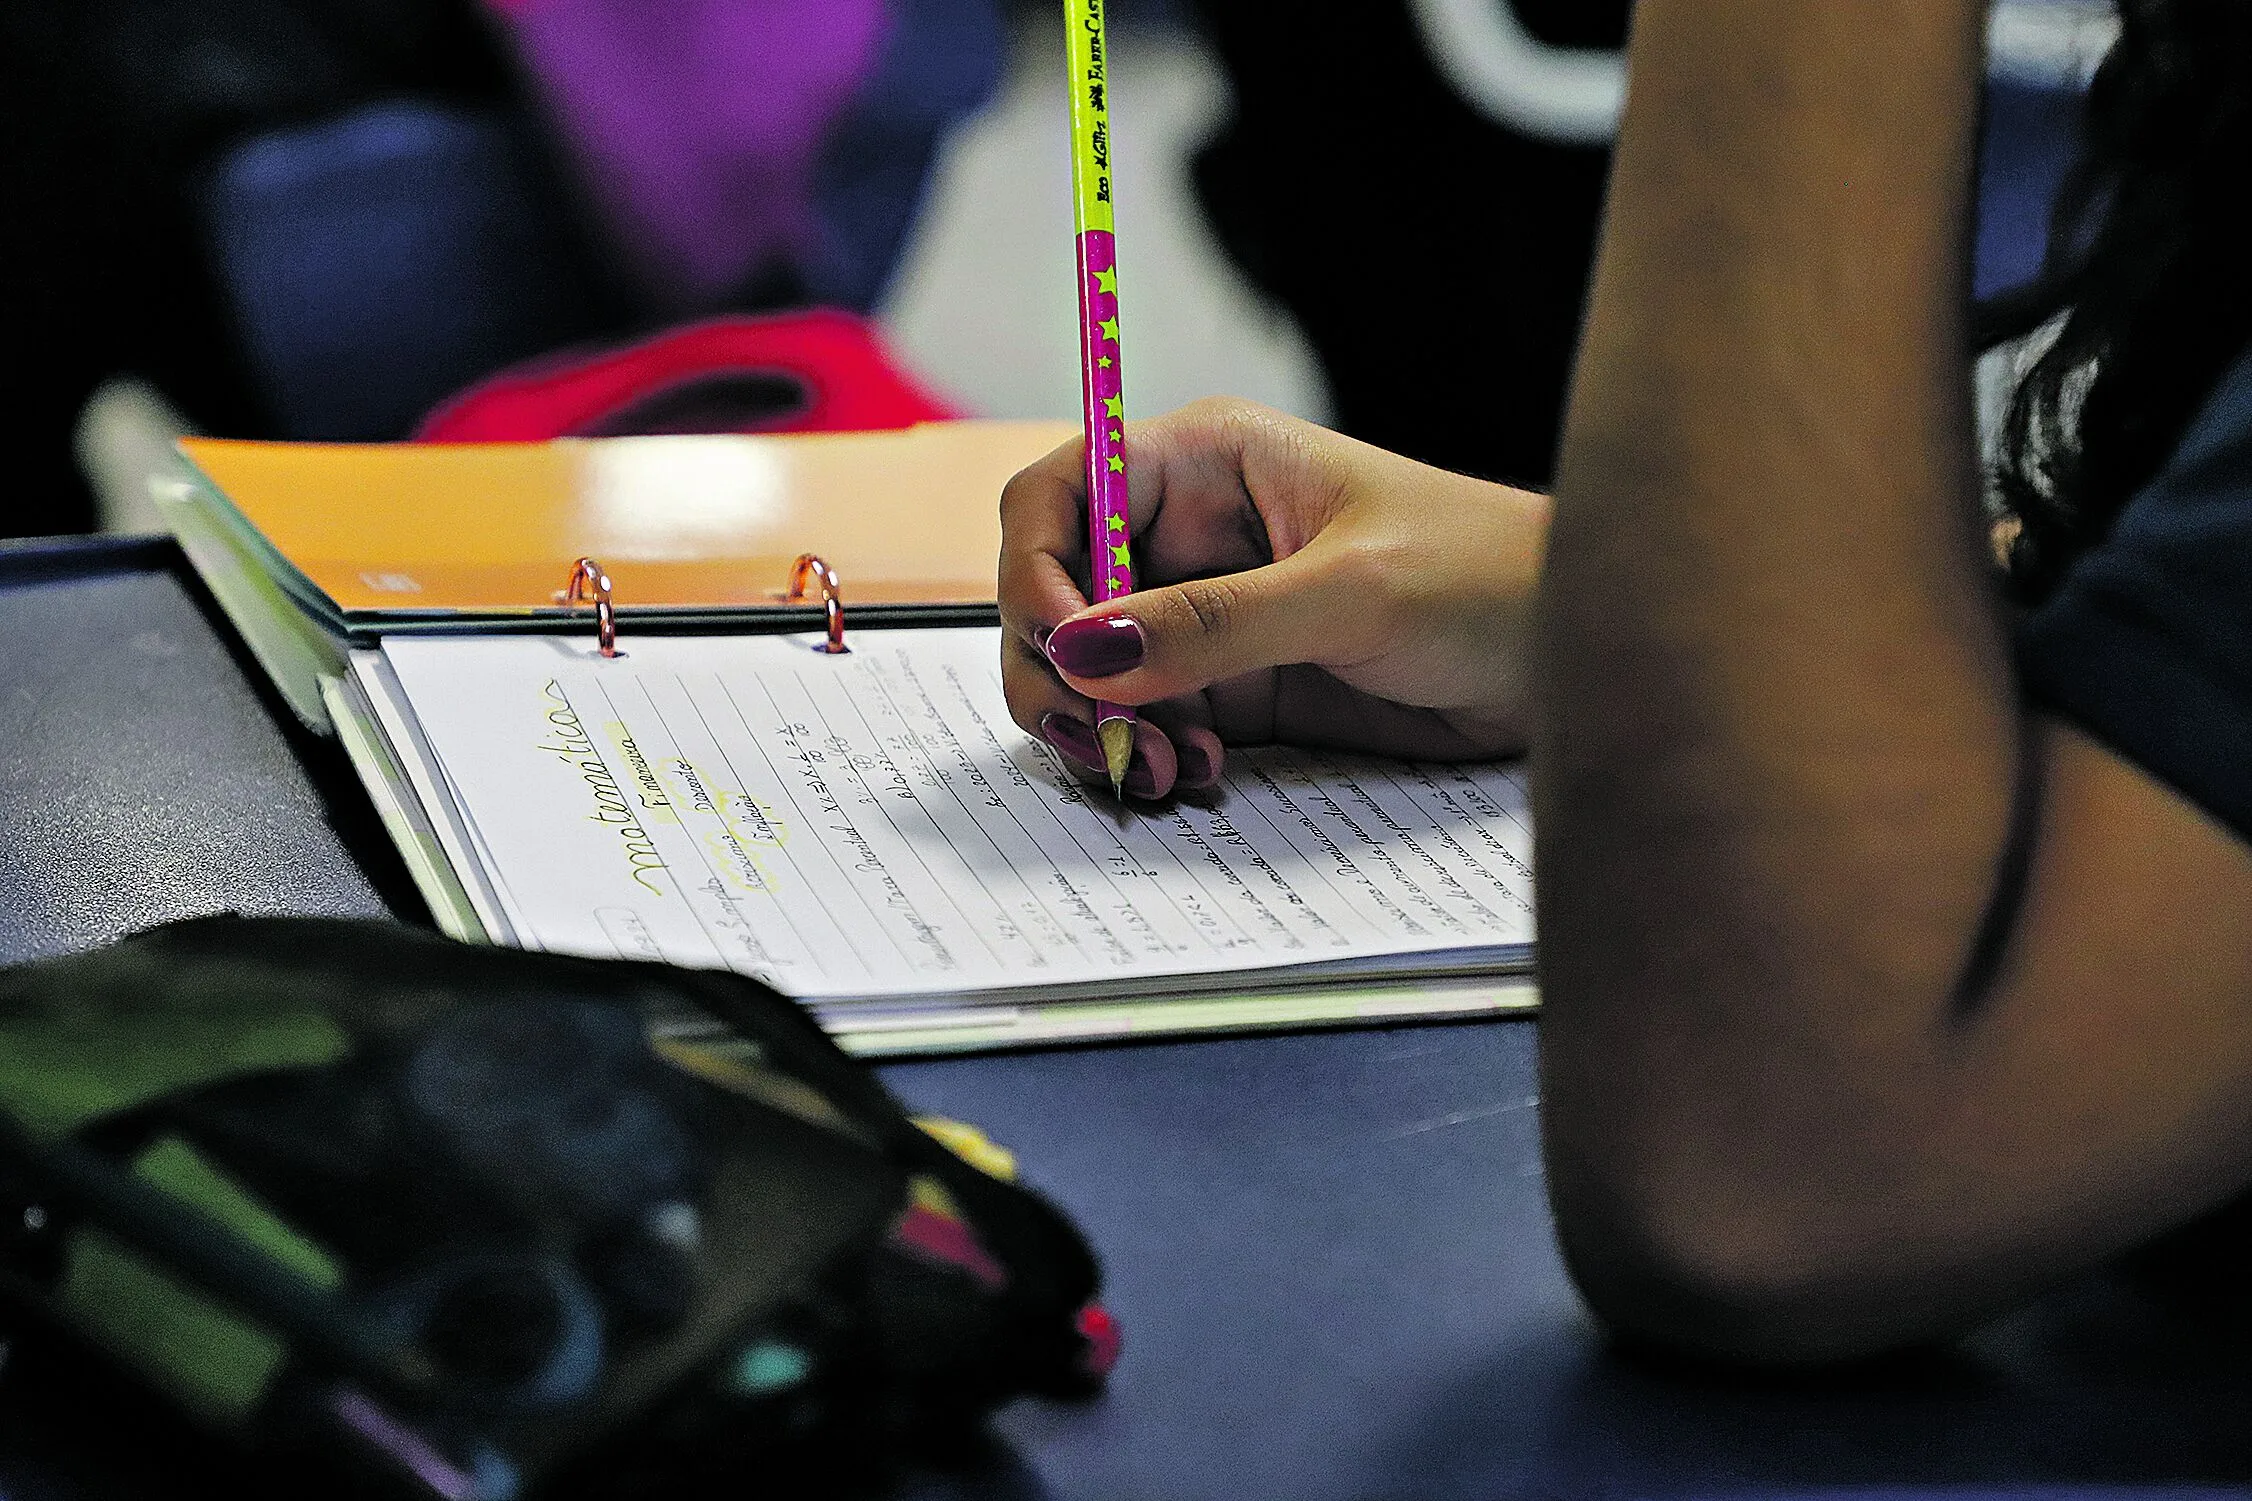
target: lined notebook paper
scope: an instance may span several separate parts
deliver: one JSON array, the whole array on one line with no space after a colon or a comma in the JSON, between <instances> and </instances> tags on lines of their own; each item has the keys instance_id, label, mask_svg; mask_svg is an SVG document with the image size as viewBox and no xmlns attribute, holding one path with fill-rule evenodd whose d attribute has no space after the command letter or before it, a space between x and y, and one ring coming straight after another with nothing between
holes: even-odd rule
<instances>
[{"instance_id":1,"label":"lined notebook paper","mask_svg":"<svg viewBox=\"0 0 2252 1501\"><path fill-rule=\"evenodd\" d=\"M1128 811L1079 783L1007 718L993 629L862 631L851 655L821 656L804 637L636 637L620 659L600 660L583 637L395 639L355 660L354 673L394 741L412 741L423 803L449 810L436 832L498 936L528 947L738 969L807 1000L1024 1000L1503 970L1527 963L1533 937L1529 823L1518 769L1365 760L1279 746L1232 753L1222 788L1151 810Z\"/></svg>"}]
</instances>

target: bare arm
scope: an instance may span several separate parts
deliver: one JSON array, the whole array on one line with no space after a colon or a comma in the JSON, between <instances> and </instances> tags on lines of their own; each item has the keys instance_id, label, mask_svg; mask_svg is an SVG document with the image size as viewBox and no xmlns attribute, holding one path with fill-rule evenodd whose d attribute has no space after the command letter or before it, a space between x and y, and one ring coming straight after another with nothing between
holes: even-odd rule
<instances>
[{"instance_id":1,"label":"bare arm","mask_svg":"<svg viewBox=\"0 0 2252 1501\"><path fill-rule=\"evenodd\" d=\"M2252 1179L2252 854L2170 792L2086 738L2021 711L1978 537L1963 321L1981 5L1951 0L1642 0L1609 219L1566 435L1536 634L1536 764L1550 1173L1569 1256L1596 1306L1626 1327L1727 1354L1784 1359L1852 1354L1945 1330L2033 1285L2185 1217Z\"/></svg>"}]
</instances>

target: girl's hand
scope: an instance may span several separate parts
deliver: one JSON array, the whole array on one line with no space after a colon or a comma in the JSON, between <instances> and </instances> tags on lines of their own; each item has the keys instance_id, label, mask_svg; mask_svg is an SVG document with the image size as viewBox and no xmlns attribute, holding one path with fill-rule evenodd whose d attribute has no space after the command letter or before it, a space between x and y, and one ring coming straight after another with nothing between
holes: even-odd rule
<instances>
[{"instance_id":1,"label":"girl's hand","mask_svg":"<svg viewBox=\"0 0 2252 1501\"><path fill-rule=\"evenodd\" d=\"M1016 722L1047 741L1090 781L1105 782L1090 699L1144 707L1125 791L1148 799L1217 782L1225 743L1287 741L1440 760L1519 753L1527 741L1526 632L1550 514L1546 497L1431 468L1248 402L1210 399L1131 428L1126 452L1138 593L1088 607L1082 445L1071 442L1012 479L1002 496L1003 544L999 582L1005 688Z\"/></svg>"}]
</instances>

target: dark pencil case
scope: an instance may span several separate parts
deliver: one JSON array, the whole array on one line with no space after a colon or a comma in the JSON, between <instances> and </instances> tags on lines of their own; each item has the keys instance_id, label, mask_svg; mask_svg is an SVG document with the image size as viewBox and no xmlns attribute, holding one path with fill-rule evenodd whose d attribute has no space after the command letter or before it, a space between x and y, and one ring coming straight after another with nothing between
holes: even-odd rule
<instances>
[{"instance_id":1,"label":"dark pencil case","mask_svg":"<svg viewBox=\"0 0 2252 1501\"><path fill-rule=\"evenodd\" d=\"M989 1169L1006 1156L954 1131L981 1169L910 1120L870 1072L844 1055L784 997L736 975L471 947L386 923L217 917L156 929L101 951L0 972L0 1291L22 1319L89 1341L207 1425L286 1464L347 1465L406 1495L499 1501L525 1493L741 1485L749 1462L771 1483L795 1469L837 1479L958 1438L1013 1395L1092 1392L1116 1350L1089 1249L1058 1211Z\"/></svg>"}]
</instances>

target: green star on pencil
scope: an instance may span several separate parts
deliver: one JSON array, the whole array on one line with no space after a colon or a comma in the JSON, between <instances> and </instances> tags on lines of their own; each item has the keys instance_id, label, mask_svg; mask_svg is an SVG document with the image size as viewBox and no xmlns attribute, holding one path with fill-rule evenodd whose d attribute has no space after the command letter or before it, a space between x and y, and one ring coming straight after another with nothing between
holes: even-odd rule
<instances>
[{"instance_id":1,"label":"green star on pencil","mask_svg":"<svg viewBox=\"0 0 2252 1501\"><path fill-rule=\"evenodd\" d=\"M1104 397L1104 403L1107 415L1113 418L1123 420L1123 402L1120 396Z\"/></svg>"},{"instance_id":2,"label":"green star on pencil","mask_svg":"<svg viewBox=\"0 0 2252 1501\"><path fill-rule=\"evenodd\" d=\"M1098 326L1103 338L1107 341L1114 343L1118 341L1120 324L1116 318L1101 320Z\"/></svg>"},{"instance_id":3,"label":"green star on pencil","mask_svg":"<svg viewBox=\"0 0 2252 1501\"><path fill-rule=\"evenodd\" d=\"M1117 295L1116 273L1114 268L1095 271L1094 276L1099 291L1111 295Z\"/></svg>"}]
</instances>

